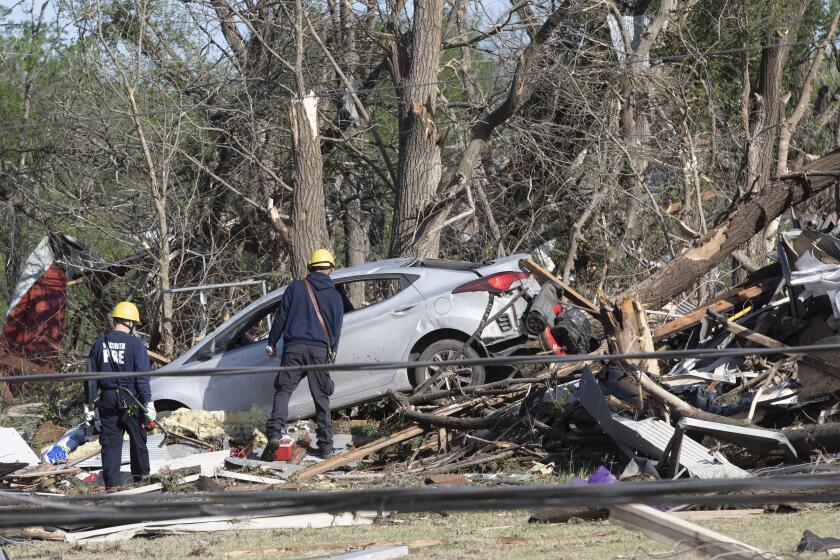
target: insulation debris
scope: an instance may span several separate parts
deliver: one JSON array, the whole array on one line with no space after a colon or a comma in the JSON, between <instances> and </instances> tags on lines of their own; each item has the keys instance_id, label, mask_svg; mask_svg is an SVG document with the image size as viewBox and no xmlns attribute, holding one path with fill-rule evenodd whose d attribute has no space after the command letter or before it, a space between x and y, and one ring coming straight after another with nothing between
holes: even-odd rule
<instances>
[{"instance_id":1,"label":"insulation debris","mask_svg":"<svg viewBox=\"0 0 840 560\"><path fill-rule=\"evenodd\" d=\"M221 443L226 437L236 441L248 441L256 437L256 446L264 446L267 440L263 431L269 414L263 409L255 405L249 411L204 411L179 408L161 421L164 428L179 433L190 435L204 441Z\"/></svg>"}]
</instances>

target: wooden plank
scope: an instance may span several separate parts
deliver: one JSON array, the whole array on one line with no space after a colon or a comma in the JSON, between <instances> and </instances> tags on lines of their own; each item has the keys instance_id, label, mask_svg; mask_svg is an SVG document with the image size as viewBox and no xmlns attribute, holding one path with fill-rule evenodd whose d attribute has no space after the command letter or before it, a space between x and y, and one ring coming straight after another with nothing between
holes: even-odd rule
<instances>
[{"instance_id":1,"label":"wooden plank","mask_svg":"<svg viewBox=\"0 0 840 560\"><path fill-rule=\"evenodd\" d=\"M597 315L600 313L599 308L592 302L572 287L555 276L550 272L532 260L529 259L521 261L522 266L533 274L541 284L546 282L551 281L563 288L566 298L573 303L584 308L588 311Z\"/></svg>"},{"instance_id":2,"label":"wooden plank","mask_svg":"<svg viewBox=\"0 0 840 560\"><path fill-rule=\"evenodd\" d=\"M111 495L136 495L163 490L163 483L154 483L152 484L137 487L112 493ZM182 485L198 481L201 475L199 474L194 474L185 477L178 482L177 485Z\"/></svg>"},{"instance_id":3,"label":"wooden plank","mask_svg":"<svg viewBox=\"0 0 840 560\"><path fill-rule=\"evenodd\" d=\"M756 558L780 560L780 556L771 554L753 546L695 524L668 513L662 512L648 506L633 504L610 507L610 522L640 532L653 539L671 546L679 546L681 550L688 550L711 557L727 558L729 560L752 560Z\"/></svg>"},{"instance_id":4,"label":"wooden plank","mask_svg":"<svg viewBox=\"0 0 840 560\"><path fill-rule=\"evenodd\" d=\"M756 285L741 289L726 295L711 303L700 307L682 317L658 326L653 330L653 340L657 341L696 325L706 316L708 308L718 313L725 313L751 299L759 297L774 287L775 280L766 280Z\"/></svg>"},{"instance_id":5,"label":"wooden plank","mask_svg":"<svg viewBox=\"0 0 840 560\"><path fill-rule=\"evenodd\" d=\"M765 510L756 508L754 509L722 510L707 510L687 511L667 512L669 514L691 522L724 519L737 519L747 517L755 517L765 515Z\"/></svg>"},{"instance_id":6,"label":"wooden plank","mask_svg":"<svg viewBox=\"0 0 840 560\"><path fill-rule=\"evenodd\" d=\"M150 350L148 352L149 357L154 361L160 364L165 365L170 364L171 360L162 355Z\"/></svg>"},{"instance_id":7,"label":"wooden plank","mask_svg":"<svg viewBox=\"0 0 840 560\"><path fill-rule=\"evenodd\" d=\"M305 468L293 475L293 479L300 480L307 479L340 467L357 460L361 459L374 452L412 438L425 432L426 429L415 424L391 435L376 440L359 448L352 449L336 455L328 459ZM469 407L480 401L482 399L475 399L461 403L456 403L438 408L432 413L439 415L449 415Z\"/></svg>"},{"instance_id":8,"label":"wooden plank","mask_svg":"<svg viewBox=\"0 0 840 560\"><path fill-rule=\"evenodd\" d=\"M21 373L32 374L54 373L51 368L34 363L21 357L6 353L0 352L0 365Z\"/></svg>"},{"instance_id":9,"label":"wooden plank","mask_svg":"<svg viewBox=\"0 0 840 560\"><path fill-rule=\"evenodd\" d=\"M281 479L252 475L225 470L220 470L216 472L216 476L226 478L242 481L264 484L283 484L287 482Z\"/></svg>"}]
</instances>

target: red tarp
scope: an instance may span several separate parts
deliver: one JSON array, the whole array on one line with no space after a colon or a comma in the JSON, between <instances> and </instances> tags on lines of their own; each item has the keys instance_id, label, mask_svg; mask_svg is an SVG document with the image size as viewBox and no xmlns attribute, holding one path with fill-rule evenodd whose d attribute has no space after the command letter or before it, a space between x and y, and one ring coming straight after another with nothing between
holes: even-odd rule
<instances>
[{"instance_id":1,"label":"red tarp","mask_svg":"<svg viewBox=\"0 0 840 560\"><path fill-rule=\"evenodd\" d=\"M53 262L8 314L0 343L7 351L25 357L33 362L41 364L51 364L57 359L64 332L64 323L67 300L66 292L67 288L65 272L62 266Z\"/></svg>"}]
</instances>

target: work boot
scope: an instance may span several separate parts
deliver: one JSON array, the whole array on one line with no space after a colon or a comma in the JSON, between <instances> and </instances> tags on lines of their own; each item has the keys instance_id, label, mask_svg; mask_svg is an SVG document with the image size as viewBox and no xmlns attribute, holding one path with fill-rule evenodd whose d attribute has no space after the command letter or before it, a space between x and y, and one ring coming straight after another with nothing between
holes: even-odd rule
<instances>
[{"instance_id":1,"label":"work boot","mask_svg":"<svg viewBox=\"0 0 840 560\"><path fill-rule=\"evenodd\" d=\"M269 462L273 462L275 459L275 453L280 444L281 440L280 437L271 437L268 441L261 455L260 460Z\"/></svg>"},{"instance_id":2,"label":"work boot","mask_svg":"<svg viewBox=\"0 0 840 560\"><path fill-rule=\"evenodd\" d=\"M316 452L312 455L323 459L327 459L333 455L334 455L334 451L332 447L328 448L318 448Z\"/></svg>"}]
</instances>

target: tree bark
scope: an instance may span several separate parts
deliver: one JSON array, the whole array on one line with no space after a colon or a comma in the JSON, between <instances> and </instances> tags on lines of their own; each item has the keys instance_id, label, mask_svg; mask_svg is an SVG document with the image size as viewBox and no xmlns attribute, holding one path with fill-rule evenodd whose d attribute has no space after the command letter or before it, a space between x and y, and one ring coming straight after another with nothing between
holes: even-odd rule
<instances>
[{"instance_id":1,"label":"tree bark","mask_svg":"<svg viewBox=\"0 0 840 560\"><path fill-rule=\"evenodd\" d=\"M455 202L457 197L471 182L474 172L487 148L493 131L517 112L526 99L526 88L530 68L537 55L557 27L577 5L576 1L570 0L551 14L536 33L532 42L520 54L507 98L492 111L485 114L472 126L469 141L457 168L448 182L433 186L428 182L424 186L429 188L422 197L412 197L416 205L406 209L406 213L396 213L390 255L394 256L417 254L424 256L438 256L441 231ZM437 150L438 166L434 171L440 181L439 150ZM398 202L408 202L402 198L402 189L398 189ZM402 237L396 238L397 231L404 233ZM405 234L410 228L410 236ZM431 178L431 171L426 177Z\"/></svg>"},{"instance_id":2,"label":"tree bark","mask_svg":"<svg viewBox=\"0 0 840 560\"><path fill-rule=\"evenodd\" d=\"M418 256L437 256L439 249L439 232L435 235L424 235L420 230L423 219L422 213L432 201L441 177L441 156L435 114L438 91L436 83L441 49L442 15L443 0L427 0L415 4L413 25L410 33L403 40L392 57L392 71L399 87L399 153L393 221L389 253L392 257L412 254Z\"/></svg>"},{"instance_id":3,"label":"tree bark","mask_svg":"<svg viewBox=\"0 0 840 560\"><path fill-rule=\"evenodd\" d=\"M621 296L634 298L648 308L657 308L670 301L686 290L704 274L716 266L757 233L762 232L766 225L788 208L805 200L809 194L806 182L810 182L810 192L812 196L834 184L840 175L840 150L835 150L805 166L800 173L784 176L771 182L767 188L760 188L761 192L739 206L718 226L698 240L693 247L670 262L659 271Z\"/></svg>"},{"instance_id":4,"label":"tree bark","mask_svg":"<svg viewBox=\"0 0 840 560\"><path fill-rule=\"evenodd\" d=\"M808 73L802 85L796 106L790 117L782 119L779 138L776 175L782 175L788 171L788 154L792 137L810 102L812 87L824 60L828 44L833 37L840 19L840 11L835 15L823 40L818 46L815 53Z\"/></svg>"},{"instance_id":5,"label":"tree bark","mask_svg":"<svg viewBox=\"0 0 840 560\"><path fill-rule=\"evenodd\" d=\"M292 250L292 273L297 278L303 278L307 273L308 256L317 248L331 248L326 219L323 179L323 164L320 148L320 136L318 131L317 114L318 97L311 93L302 99L294 99L290 106L290 118L295 167L294 173L295 181L292 208L292 226L291 230Z\"/></svg>"},{"instance_id":6,"label":"tree bark","mask_svg":"<svg viewBox=\"0 0 840 560\"><path fill-rule=\"evenodd\" d=\"M295 21L296 57L294 67L294 75L298 96L291 101L289 109L293 153L295 182L291 216L292 225L291 232L292 273L297 278L303 278L307 273L307 266L309 255L318 248L332 248L326 221L326 209L323 179L323 164L318 119L318 96L312 91L306 96L303 73L303 62L304 50L303 33L304 9L301 0L295 0Z\"/></svg>"},{"instance_id":7,"label":"tree bark","mask_svg":"<svg viewBox=\"0 0 840 560\"><path fill-rule=\"evenodd\" d=\"M768 33L762 53L756 89L751 98L751 114L745 177L744 194L751 195L756 193L769 182L777 131L782 121L785 101L781 89L784 69L791 46L792 30L806 10L810 0L800 0L796 10L790 14L787 27ZM773 222L771 221L764 225L767 230L751 239L743 254L746 259L746 268L759 268L767 264L769 245L765 239L775 236Z\"/></svg>"}]
</instances>

